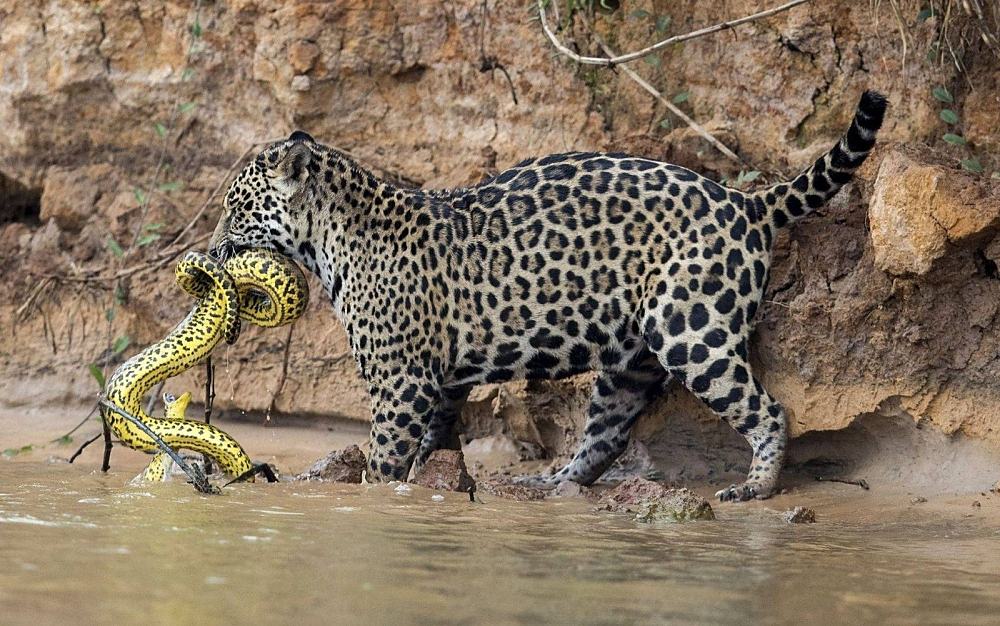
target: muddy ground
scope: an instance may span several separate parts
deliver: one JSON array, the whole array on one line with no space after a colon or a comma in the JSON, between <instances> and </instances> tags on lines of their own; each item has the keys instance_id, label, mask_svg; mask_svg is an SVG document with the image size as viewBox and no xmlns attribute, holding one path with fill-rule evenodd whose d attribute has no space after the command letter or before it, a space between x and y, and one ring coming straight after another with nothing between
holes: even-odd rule
<instances>
[{"instance_id":1,"label":"muddy ground","mask_svg":"<svg viewBox=\"0 0 1000 626\"><path fill-rule=\"evenodd\" d=\"M627 477L648 477L665 486L689 489L709 501L716 512L732 506L748 506L782 513L806 506L822 521L893 519L939 513L950 517L991 516L1000 522L1000 486L995 477L996 451L979 441L952 438L930 429L916 429L905 420L864 420L843 431L804 436L792 442L780 492L768 500L745 505L716 503L714 491L744 478L750 452L734 444L731 449L709 448L676 432L671 448L654 448L653 455L636 461L635 448L592 489L545 492L544 497L583 497L598 506L599 495ZM366 449L367 427L352 420L273 420L268 427L250 417L215 422L239 440L254 460L273 464L282 480L292 480L333 450L342 450L354 444ZM86 438L99 432L98 422L91 420L68 443L56 441L64 433L68 418L87 414L82 405L69 414L55 414L45 410L0 413L0 425L6 442L16 442L16 448L31 445L31 450L6 450L0 458L0 473L4 463L36 463L62 465ZM469 474L478 482L478 498L534 499L520 490L491 489L490 484L506 484L509 477L544 470L547 461L526 461L513 440L496 436L467 441L463 447ZM123 481L139 473L151 457L116 445L112 453L112 470ZM103 446L100 441L86 448L73 464L99 473Z\"/></svg>"}]
</instances>

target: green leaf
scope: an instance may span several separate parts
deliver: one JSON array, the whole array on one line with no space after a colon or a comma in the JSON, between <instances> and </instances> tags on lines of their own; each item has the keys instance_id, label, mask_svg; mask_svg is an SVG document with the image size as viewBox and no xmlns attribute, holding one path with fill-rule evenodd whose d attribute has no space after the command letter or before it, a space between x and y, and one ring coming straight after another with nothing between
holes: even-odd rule
<instances>
[{"instance_id":1,"label":"green leaf","mask_svg":"<svg viewBox=\"0 0 1000 626\"><path fill-rule=\"evenodd\" d=\"M981 163L975 158L971 158L969 159L965 159L961 161L961 165L964 170L974 173L983 173L984 169Z\"/></svg>"},{"instance_id":2,"label":"green leaf","mask_svg":"<svg viewBox=\"0 0 1000 626\"><path fill-rule=\"evenodd\" d=\"M164 224L159 222L154 222L152 223L146 224L143 228L144 231L152 232L156 232L163 228Z\"/></svg>"},{"instance_id":3,"label":"green leaf","mask_svg":"<svg viewBox=\"0 0 1000 626\"><path fill-rule=\"evenodd\" d=\"M112 322L116 316L116 309L112 307L105 310L105 317L108 322Z\"/></svg>"},{"instance_id":4,"label":"green leaf","mask_svg":"<svg viewBox=\"0 0 1000 626\"><path fill-rule=\"evenodd\" d=\"M180 104L178 108L180 113L186 113L196 108L197 104L194 102L185 102L187 103Z\"/></svg>"},{"instance_id":5,"label":"green leaf","mask_svg":"<svg viewBox=\"0 0 1000 626\"><path fill-rule=\"evenodd\" d=\"M196 38L200 38L202 34L202 27L199 20L197 18L191 28L191 34Z\"/></svg>"},{"instance_id":6,"label":"green leaf","mask_svg":"<svg viewBox=\"0 0 1000 626\"><path fill-rule=\"evenodd\" d=\"M7 448L3 450L2 454L4 457L11 458L16 456L19 454L19 450L15 448Z\"/></svg>"},{"instance_id":7,"label":"green leaf","mask_svg":"<svg viewBox=\"0 0 1000 626\"><path fill-rule=\"evenodd\" d=\"M167 133L166 127L160 122L156 122L154 125L155 130L158 136L161 138L165 137Z\"/></svg>"},{"instance_id":8,"label":"green leaf","mask_svg":"<svg viewBox=\"0 0 1000 626\"><path fill-rule=\"evenodd\" d=\"M52 441L60 446L72 444L73 440L72 436L68 435L64 435Z\"/></svg>"},{"instance_id":9,"label":"green leaf","mask_svg":"<svg viewBox=\"0 0 1000 626\"><path fill-rule=\"evenodd\" d=\"M106 244L108 248L112 253L116 257L120 258L124 255L124 251L120 245L113 237L108 237Z\"/></svg>"},{"instance_id":10,"label":"green leaf","mask_svg":"<svg viewBox=\"0 0 1000 626\"><path fill-rule=\"evenodd\" d=\"M192 78L195 72L193 68L185 68L181 76L181 81L185 82Z\"/></svg>"},{"instance_id":11,"label":"green leaf","mask_svg":"<svg viewBox=\"0 0 1000 626\"><path fill-rule=\"evenodd\" d=\"M112 351L115 355L120 354L126 350L130 344L131 340L128 335L121 335L114 340L112 347Z\"/></svg>"},{"instance_id":12,"label":"green leaf","mask_svg":"<svg viewBox=\"0 0 1000 626\"><path fill-rule=\"evenodd\" d=\"M760 176L761 172L754 170L745 172L741 172L738 180L743 183L747 183L752 182Z\"/></svg>"},{"instance_id":13,"label":"green leaf","mask_svg":"<svg viewBox=\"0 0 1000 626\"><path fill-rule=\"evenodd\" d=\"M655 27L657 32L664 33L668 29L671 22L671 17L668 15L662 15L657 18Z\"/></svg>"},{"instance_id":14,"label":"green leaf","mask_svg":"<svg viewBox=\"0 0 1000 626\"><path fill-rule=\"evenodd\" d=\"M176 191L181 189L182 185L180 181L171 181L159 185L158 189L163 192L169 192Z\"/></svg>"},{"instance_id":15,"label":"green leaf","mask_svg":"<svg viewBox=\"0 0 1000 626\"><path fill-rule=\"evenodd\" d=\"M917 21L923 22L932 17L935 13L933 8L925 8L918 13L917 17Z\"/></svg>"},{"instance_id":16,"label":"green leaf","mask_svg":"<svg viewBox=\"0 0 1000 626\"><path fill-rule=\"evenodd\" d=\"M954 99L948 90L943 86L937 86L932 91L932 95L938 100L945 103L953 103Z\"/></svg>"},{"instance_id":17,"label":"green leaf","mask_svg":"<svg viewBox=\"0 0 1000 626\"><path fill-rule=\"evenodd\" d=\"M105 378L102 370L96 364L92 363L87 366L92 376L93 376L102 390L105 386Z\"/></svg>"},{"instance_id":18,"label":"green leaf","mask_svg":"<svg viewBox=\"0 0 1000 626\"><path fill-rule=\"evenodd\" d=\"M144 192L139 188L135 188L133 191L134 196L140 205L144 205L146 202L146 196Z\"/></svg>"},{"instance_id":19,"label":"green leaf","mask_svg":"<svg viewBox=\"0 0 1000 626\"><path fill-rule=\"evenodd\" d=\"M673 125L672 121L668 118L662 118L659 123L660 128L668 130L673 130Z\"/></svg>"},{"instance_id":20,"label":"green leaf","mask_svg":"<svg viewBox=\"0 0 1000 626\"><path fill-rule=\"evenodd\" d=\"M649 55L643 58L645 62L652 67L656 68L660 66L661 60L658 55Z\"/></svg>"},{"instance_id":21,"label":"green leaf","mask_svg":"<svg viewBox=\"0 0 1000 626\"><path fill-rule=\"evenodd\" d=\"M690 91L684 91L677 93L672 99L673 104L680 104L685 102L689 100L690 95Z\"/></svg>"},{"instance_id":22,"label":"green leaf","mask_svg":"<svg viewBox=\"0 0 1000 626\"><path fill-rule=\"evenodd\" d=\"M160 239L160 234L156 233L147 233L139 238L137 241L137 246L144 247Z\"/></svg>"},{"instance_id":23,"label":"green leaf","mask_svg":"<svg viewBox=\"0 0 1000 626\"><path fill-rule=\"evenodd\" d=\"M637 9L630 12L630 17L637 19L644 19L649 17L652 15L648 11L641 9Z\"/></svg>"},{"instance_id":24,"label":"green leaf","mask_svg":"<svg viewBox=\"0 0 1000 626\"><path fill-rule=\"evenodd\" d=\"M966 142L965 138L959 135L951 133L947 133L943 135L942 139L948 143L954 145L966 145Z\"/></svg>"},{"instance_id":25,"label":"green leaf","mask_svg":"<svg viewBox=\"0 0 1000 626\"><path fill-rule=\"evenodd\" d=\"M124 287L120 284L115 286L114 296L115 304L120 306L125 304L126 299L126 295Z\"/></svg>"},{"instance_id":26,"label":"green leaf","mask_svg":"<svg viewBox=\"0 0 1000 626\"><path fill-rule=\"evenodd\" d=\"M944 109L940 111L939 115L942 120L949 124L957 124L959 120L957 113L950 109Z\"/></svg>"}]
</instances>

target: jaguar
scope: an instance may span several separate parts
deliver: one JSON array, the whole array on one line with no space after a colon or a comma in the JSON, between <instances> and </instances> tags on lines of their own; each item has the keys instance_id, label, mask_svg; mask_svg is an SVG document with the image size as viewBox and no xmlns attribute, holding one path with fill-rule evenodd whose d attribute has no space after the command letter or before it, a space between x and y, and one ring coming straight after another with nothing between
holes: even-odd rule
<instances>
[{"instance_id":1,"label":"jaguar","mask_svg":"<svg viewBox=\"0 0 1000 626\"><path fill-rule=\"evenodd\" d=\"M238 174L225 196L223 212L209 245L211 254L223 259L247 248L269 248L296 260L318 276L348 336L350 347L371 398L372 419L367 477L371 481L403 480L436 449L447 446L472 386L521 379L558 379L589 371L596 372L581 442L570 462L553 474L522 477L522 483L549 488L569 479L585 486L597 480L626 447L632 426L643 411L673 380L685 387L746 438L753 452L747 479L717 492L723 502L765 498L775 492L787 444L787 413L762 385L748 361L749 338L767 285L775 235L825 204L851 177L872 150L887 107L884 96L868 90L861 97L848 131L831 149L794 178L756 191L734 190L677 165L620 153L570 152L528 159L472 187L438 190L404 188L374 175L338 150L323 146L302 130L266 147Z\"/></svg>"}]
</instances>

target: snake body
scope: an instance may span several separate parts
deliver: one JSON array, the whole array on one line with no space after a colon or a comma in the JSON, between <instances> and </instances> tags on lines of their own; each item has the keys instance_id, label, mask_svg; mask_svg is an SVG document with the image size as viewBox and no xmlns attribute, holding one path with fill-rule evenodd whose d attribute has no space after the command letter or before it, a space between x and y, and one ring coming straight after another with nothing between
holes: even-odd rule
<instances>
[{"instance_id":1,"label":"snake body","mask_svg":"<svg viewBox=\"0 0 1000 626\"><path fill-rule=\"evenodd\" d=\"M190 398L187 393L167 404L166 418L155 418L147 414L142 406L144 397L153 386L185 371L202 361L223 339L232 344L239 336L242 320L268 328L289 323L300 317L308 302L308 288L303 274L293 262L272 251L255 249L243 252L227 260L224 265L203 253L189 251L177 265L175 272L178 285L199 300L187 316L160 341L149 346L116 369L105 389L106 400L137 418L173 449L183 448L211 456L227 474L239 476L252 468L252 461L237 441L217 427L198 421L184 419L184 411ZM124 418L102 405L102 416L117 437L128 447L147 452L159 452L159 448L150 436ZM147 480L162 480L166 465L162 456L157 456L144 475Z\"/></svg>"}]
</instances>

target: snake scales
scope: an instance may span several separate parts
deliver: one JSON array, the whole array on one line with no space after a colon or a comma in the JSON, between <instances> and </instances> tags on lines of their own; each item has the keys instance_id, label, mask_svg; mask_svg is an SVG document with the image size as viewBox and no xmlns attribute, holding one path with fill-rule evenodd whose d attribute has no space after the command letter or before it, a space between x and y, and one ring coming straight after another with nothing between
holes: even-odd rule
<instances>
[{"instance_id":1,"label":"snake scales","mask_svg":"<svg viewBox=\"0 0 1000 626\"><path fill-rule=\"evenodd\" d=\"M191 251L176 265L176 279L181 288L199 300L188 315L162 339L129 359L114 371L105 388L106 401L134 416L173 449L182 448L205 454L213 458L226 473L239 477L254 466L249 457L237 441L217 427L198 421L184 419L184 411L190 398L189 393L166 403L166 418L153 418L143 408L143 398L153 386L185 371L202 361L224 339L231 344L238 338L243 320L266 328L288 324L301 316L308 302L308 289L304 275L293 262L270 250L246 250L222 263L202 253ZM136 450L157 453L160 449L151 437L134 424L102 404L102 416L122 443ZM165 454L156 456L143 475L146 480L163 480L166 464Z\"/></svg>"}]
</instances>

